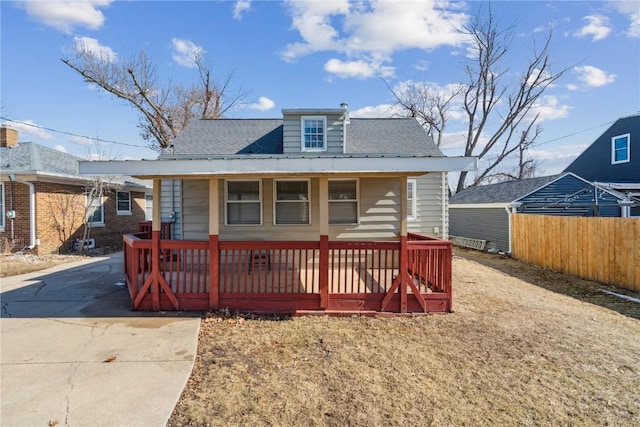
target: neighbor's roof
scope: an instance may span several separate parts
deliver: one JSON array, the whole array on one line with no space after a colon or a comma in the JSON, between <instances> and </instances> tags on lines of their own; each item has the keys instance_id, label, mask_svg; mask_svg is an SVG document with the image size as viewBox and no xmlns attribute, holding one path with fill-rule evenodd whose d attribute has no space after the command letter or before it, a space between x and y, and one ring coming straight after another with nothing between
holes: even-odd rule
<instances>
[{"instance_id":1,"label":"neighbor's roof","mask_svg":"<svg viewBox=\"0 0 640 427\"><path fill-rule=\"evenodd\" d=\"M561 174L556 175L532 178L473 187L464 190L451 197L449 203L450 205L463 204L509 203L513 202L522 197L534 191L560 177Z\"/></svg>"},{"instance_id":2,"label":"neighbor's roof","mask_svg":"<svg viewBox=\"0 0 640 427\"><path fill-rule=\"evenodd\" d=\"M202 119L193 121L187 127L174 141L173 156L193 156L245 154L268 154L272 155L283 154L283 119ZM346 126L346 154L405 154L429 156L444 156L414 118L386 118L366 119L352 118ZM161 157L172 157L165 155Z\"/></svg>"},{"instance_id":3,"label":"neighbor's roof","mask_svg":"<svg viewBox=\"0 0 640 427\"><path fill-rule=\"evenodd\" d=\"M87 181L88 177L79 175L79 162L86 160L79 157L66 153L32 142L21 142L12 148L4 147L0 148L0 166L3 175L15 174L18 175L33 175L42 178L62 178L68 180ZM138 179L127 176L125 177L116 177L114 181L127 186L148 188L150 185Z\"/></svg>"}]
</instances>

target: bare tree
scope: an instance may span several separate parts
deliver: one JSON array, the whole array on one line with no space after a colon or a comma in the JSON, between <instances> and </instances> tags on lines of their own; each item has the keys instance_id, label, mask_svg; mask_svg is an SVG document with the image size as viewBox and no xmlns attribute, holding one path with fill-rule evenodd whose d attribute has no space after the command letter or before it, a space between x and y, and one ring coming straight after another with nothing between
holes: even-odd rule
<instances>
[{"instance_id":1,"label":"bare tree","mask_svg":"<svg viewBox=\"0 0 640 427\"><path fill-rule=\"evenodd\" d=\"M535 106L547 89L566 72L568 67L554 73L551 68L550 54L551 32L545 34L540 46L534 39L532 54L523 70L512 70L505 65L513 37L513 28L500 26L492 12L488 10L486 14L478 11L463 31L470 41L470 60L465 66L466 82L462 83L461 90L443 97L428 86L404 92L392 91L399 105L426 124L428 130L438 132L439 136L437 140L439 145L453 103L458 103L465 118L465 137L464 156L478 156L480 168L472 182L468 182L468 171L461 172L455 187L456 192L463 190L468 184L472 186L504 177L505 172L498 166L517 153L520 158L520 169L514 176L534 175L538 162L530 161L525 153L541 132L537 124L539 117L535 112Z\"/></svg>"},{"instance_id":2,"label":"bare tree","mask_svg":"<svg viewBox=\"0 0 640 427\"><path fill-rule=\"evenodd\" d=\"M62 62L81 75L86 82L95 84L106 91L125 101L139 113L139 128L142 136L152 149L159 150L168 148L177 135L183 130L192 118L218 118L247 96L247 92L242 89L232 92L230 86L233 74L229 75L221 81L214 79L209 68L204 65L202 53L195 53L192 59L199 76L199 82L190 87L174 84L170 81L161 87L157 75L157 68L144 51L131 57L116 61L110 57L100 55L85 46L76 46L75 53L72 57L62 59Z\"/></svg>"},{"instance_id":3,"label":"bare tree","mask_svg":"<svg viewBox=\"0 0 640 427\"><path fill-rule=\"evenodd\" d=\"M407 112L407 116L416 118L434 140L437 146L441 145L443 133L446 127L449 111L455 98L459 95L463 88L461 85L450 85L443 89L434 86L423 82L413 82L393 88L384 80L387 87L393 94L396 99L396 105Z\"/></svg>"}]
</instances>

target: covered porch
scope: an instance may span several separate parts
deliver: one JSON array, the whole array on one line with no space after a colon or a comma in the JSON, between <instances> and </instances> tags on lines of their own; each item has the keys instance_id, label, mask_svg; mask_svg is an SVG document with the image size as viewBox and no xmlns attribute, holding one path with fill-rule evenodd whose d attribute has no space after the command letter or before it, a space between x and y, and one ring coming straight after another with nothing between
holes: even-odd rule
<instances>
[{"instance_id":1,"label":"covered porch","mask_svg":"<svg viewBox=\"0 0 640 427\"><path fill-rule=\"evenodd\" d=\"M452 250L450 241L408 231L408 178L430 173L473 168L474 159L409 156L379 156L372 158L364 155L359 157L350 156L273 158L263 157L181 159L103 164L99 162L86 163L88 172L105 173L116 170L153 180L154 207L162 206L162 179L199 180L197 203L188 208L198 213L199 232L188 239L176 240L164 238L161 209L154 209L150 231L124 237L126 279L134 310L203 310L224 308L243 311L279 313L413 313L448 312L452 310L451 268ZM275 190L258 194L267 219L243 228L229 224L229 182L241 180L292 180L310 180L303 193L310 206L312 219L302 226L282 225L278 222ZM383 240L370 232L372 224L359 222L350 228L358 233L339 233L344 227L330 222L330 181L354 179L367 180L367 208L357 209L364 215L366 211L377 211L375 227L386 229ZM442 208L435 200L437 218L446 218L443 189ZM374 191L375 185L383 182L392 186Z\"/></svg>"}]
</instances>

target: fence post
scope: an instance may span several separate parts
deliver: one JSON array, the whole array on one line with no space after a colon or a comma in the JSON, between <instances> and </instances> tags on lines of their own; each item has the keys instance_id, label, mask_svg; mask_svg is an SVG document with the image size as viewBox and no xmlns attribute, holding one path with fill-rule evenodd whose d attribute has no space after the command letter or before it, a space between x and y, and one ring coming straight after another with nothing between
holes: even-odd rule
<instances>
[{"instance_id":1,"label":"fence post","mask_svg":"<svg viewBox=\"0 0 640 427\"><path fill-rule=\"evenodd\" d=\"M329 241L327 235L320 235L320 241L319 278L320 284L320 307L324 309L328 308L329 304L328 274L329 270Z\"/></svg>"}]
</instances>

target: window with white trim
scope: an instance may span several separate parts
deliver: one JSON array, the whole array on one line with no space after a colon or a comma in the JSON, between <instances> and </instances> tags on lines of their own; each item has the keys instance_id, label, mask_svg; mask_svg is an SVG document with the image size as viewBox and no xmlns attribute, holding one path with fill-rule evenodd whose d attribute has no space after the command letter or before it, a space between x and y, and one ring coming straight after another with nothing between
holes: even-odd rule
<instances>
[{"instance_id":1,"label":"window with white trim","mask_svg":"<svg viewBox=\"0 0 640 427\"><path fill-rule=\"evenodd\" d=\"M326 117L322 116L303 116L301 119L301 151L326 151Z\"/></svg>"},{"instance_id":2,"label":"window with white trim","mask_svg":"<svg viewBox=\"0 0 640 427\"><path fill-rule=\"evenodd\" d=\"M104 215L104 207L102 193L101 191L96 192L96 189L87 189L86 194L85 192L87 211L87 221L90 225L95 226L105 226Z\"/></svg>"},{"instance_id":3,"label":"window with white trim","mask_svg":"<svg viewBox=\"0 0 640 427\"><path fill-rule=\"evenodd\" d=\"M4 187L4 183L0 183L0 230L4 230L5 226L5 204L4 202L5 198Z\"/></svg>"},{"instance_id":4,"label":"window with white trim","mask_svg":"<svg viewBox=\"0 0 640 427\"><path fill-rule=\"evenodd\" d=\"M612 139L612 164L626 163L630 161L630 134L623 134L625 135L614 136Z\"/></svg>"},{"instance_id":5,"label":"window with white trim","mask_svg":"<svg viewBox=\"0 0 640 427\"><path fill-rule=\"evenodd\" d=\"M130 215L132 211L131 208L131 195L129 191L116 191L116 207L117 215Z\"/></svg>"},{"instance_id":6,"label":"window with white trim","mask_svg":"<svg viewBox=\"0 0 640 427\"><path fill-rule=\"evenodd\" d=\"M152 220L153 216L153 195L151 194L145 194L145 218L148 220Z\"/></svg>"},{"instance_id":7,"label":"window with white trim","mask_svg":"<svg viewBox=\"0 0 640 427\"><path fill-rule=\"evenodd\" d=\"M310 224L310 180L290 180L274 180L274 192L275 196L274 201L275 207L274 224L279 225L303 225Z\"/></svg>"},{"instance_id":8,"label":"window with white trim","mask_svg":"<svg viewBox=\"0 0 640 427\"><path fill-rule=\"evenodd\" d=\"M226 225L259 225L262 223L261 188L261 180L227 180L225 187L226 215Z\"/></svg>"},{"instance_id":9,"label":"window with white trim","mask_svg":"<svg viewBox=\"0 0 640 427\"><path fill-rule=\"evenodd\" d=\"M417 179L407 179L407 220L415 220L417 217Z\"/></svg>"},{"instance_id":10,"label":"window with white trim","mask_svg":"<svg viewBox=\"0 0 640 427\"><path fill-rule=\"evenodd\" d=\"M337 225L358 224L358 180L354 179L332 179L328 181L329 205L329 224Z\"/></svg>"}]
</instances>

